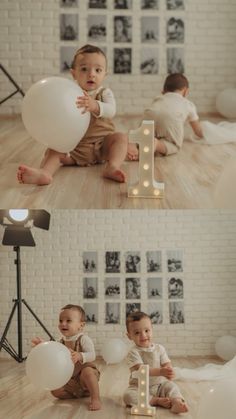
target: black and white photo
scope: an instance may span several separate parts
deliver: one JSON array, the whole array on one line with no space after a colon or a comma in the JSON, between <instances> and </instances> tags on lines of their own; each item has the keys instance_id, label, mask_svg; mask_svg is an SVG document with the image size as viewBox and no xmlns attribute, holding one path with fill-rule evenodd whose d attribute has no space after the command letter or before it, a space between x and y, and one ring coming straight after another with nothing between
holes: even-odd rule
<instances>
[{"instance_id":1,"label":"black and white photo","mask_svg":"<svg viewBox=\"0 0 236 419\"><path fill-rule=\"evenodd\" d=\"M96 41L105 41L106 39L106 16L104 15L89 15L88 18L88 38L89 42Z\"/></svg>"},{"instance_id":2,"label":"black and white photo","mask_svg":"<svg viewBox=\"0 0 236 419\"><path fill-rule=\"evenodd\" d=\"M146 48L141 50L141 54L140 69L141 74L158 74L159 69L159 65L158 50L151 48Z\"/></svg>"},{"instance_id":3,"label":"black and white photo","mask_svg":"<svg viewBox=\"0 0 236 419\"><path fill-rule=\"evenodd\" d=\"M141 0L141 9L159 9L159 0Z\"/></svg>"},{"instance_id":4,"label":"black and white photo","mask_svg":"<svg viewBox=\"0 0 236 419\"><path fill-rule=\"evenodd\" d=\"M168 74L179 73L183 73L185 72L184 59L184 48L167 48L167 72Z\"/></svg>"},{"instance_id":5,"label":"black and white photo","mask_svg":"<svg viewBox=\"0 0 236 419\"><path fill-rule=\"evenodd\" d=\"M115 48L114 51L114 74L130 74L132 71L132 52L131 48Z\"/></svg>"},{"instance_id":6,"label":"black and white photo","mask_svg":"<svg viewBox=\"0 0 236 419\"><path fill-rule=\"evenodd\" d=\"M130 278L126 278L126 299L140 299L141 297L141 287L140 278L134 278L128 277Z\"/></svg>"},{"instance_id":7,"label":"black and white photo","mask_svg":"<svg viewBox=\"0 0 236 419\"><path fill-rule=\"evenodd\" d=\"M65 7L63 8L71 7L69 8L76 7L78 6L78 0L60 0L60 7Z\"/></svg>"},{"instance_id":8,"label":"black and white photo","mask_svg":"<svg viewBox=\"0 0 236 419\"><path fill-rule=\"evenodd\" d=\"M183 280L177 277L174 277L174 276L169 279L168 280L168 298L171 299L182 299L184 295L183 282Z\"/></svg>"},{"instance_id":9,"label":"black and white photo","mask_svg":"<svg viewBox=\"0 0 236 419\"><path fill-rule=\"evenodd\" d=\"M70 71L74 55L76 51L76 47L66 46L61 46L60 51L60 68L61 72L66 72Z\"/></svg>"},{"instance_id":10,"label":"black and white photo","mask_svg":"<svg viewBox=\"0 0 236 419\"><path fill-rule=\"evenodd\" d=\"M109 278L105 278L104 286L105 288L105 297L108 298L119 298L120 296L120 278L113 277Z\"/></svg>"},{"instance_id":11,"label":"black and white photo","mask_svg":"<svg viewBox=\"0 0 236 419\"><path fill-rule=\"evenodd\" d=\"M159 324L163 323L163 304L160 302L151 302L148 304L147 313L150 317L152 324Z\"/></svg>"},{"instance_id":12,"label":"black and white photo","mask_svg":"<svg viewBox=\"0 0 236 419\"><path fill-rule=\"evenodd\" d=\"M83 272L86 273L95 273L97 272L98 260L97 252L89 251L85 251L87 252L83 252Z\"/></svg>"},{"instance_id":13,"label":"black and white photo","mask_svg":"<svg viewBox=\"0 0 236 419\"><path fill-rule=\"evenodd\" d=\"M163 291L162 278L158 277L155 277L151 278L147 278L147 290L148 298L151 299L161 299L163 296Z\"/></svg>"},{"instance_id":14,"label":"black and white photo","mask_svg":"<svg viewBox=\"0 0 236 419\"><path fill-rule=\"evenodd\" d=\"M114 4L114 9L131 9L132 7L132 0L113 0Z\"/></svg>"},{"instance_id":15,"label":"black and white photo","mask_svg":"<svg viewBox=\"0 0 236 419\"><path fill-rule=\"evenodd\" d=\"M114 19L114 42L118 42L120 43L127 42L131 42L132 40L132 17L130 16L115 16Z\"/></svg>"},{"instance_id":16,"label":"black and white photo","mask_svg":"<svg viewBox=\"0 0 236 419\"><path fill-rule=\"evenodd\" d=\"M78 40L78 18L77 14L61 14L60 17L60 39L66 41L71 41Z\"/></svg>"},{"instance_id":17,"label":"black and white photo","mask_svg":"<svg viewBox=\"0 0 236 419\"><path fill-rule=\"evenodd\" d=\"M106 273L119 273L120 271L120 252L116 251L107 251L105 255L106 271Z\"/></svg>"},{"instance_id":18,"label":"black and white photo","mask_svg":"<svg viewBox=\"0 0 236 419\"><path fill-rule=\"evenodd\" d=\"M167 251L167 268L168 272L182 272L183 270L183 253L181 250L178 250L174 251Z\"/></svg>"},{"instance_id":19,"label":"black and white photo","mask_svg":"<svg viewBox=\"0 0 236 419\"><path fill-rule=\"evenodd\" d=\"M87 299L92 299L97 298L98 294L98 282L97 278L95 278L85 277L87 278L83 278L83 297Z\"/></svg>"},{"instance_id":20,"label":"black and white photo","mask_svg":"<svg viewBox=\"0 0 236 419\"><path fill-rule=\"evenodd\" d=\"M161 272L162 270L162 258L161 251L148 251L146 252L147 268L147 272Z\"/></svg>"},{"instance_id":21,"label":"black and white photo","mask_svg":"<svg viewBox=\"0 0 236 419\"><path fill-rule=\"evenodd\" d=\"M86 323L90 324L94 324L98 323L98 304L96 303L84 303L83 306L85 313Z\"/></svg>"},{"instance_id":22,"label":"black and white photo","mask_svg":"<svg viewBox=\"0 0 236 419\"><path fill-rule=\"evenodd\" d=\"M92 9L106 9L107 7L107 0L89 0L88 3L88 7Z\"/></svg>"},{"instance_id":23,"label":"black and white photo","mask_svg":"<svg viewBox=\"0 0 236 419\"><path fill-rule=\"evenodd\" d=\"M141 18L141 41L147 43L155 43L159 41L159 17L146 17L146 16Z\"/></svg>"},{"instance_id":24,"label":"black and white photo","mask_svg":"<svg viewBox=\"0 0 236 419\"><path fill-rule=\"evenodd\" d=\"M127 303L126 306L126 317L131 313L139 311L141 311L141 303Z\"/></svg>"},{"instance_id":25,"label":"black and white photo","mask_svg":"<svg viewBox=\"0 0 236 419\"><path fill-rule=\"evenodd\" d=\"M140 252L131 252L131 251L125 253L125 272L127 273L131 273L140 272L140 271L141 265L140 267L141 259Z\"/></svg>"},{"instance_id":26,"label":"black and white photo","mask_svg":"<svg viewBox=\"0 0 236 419\"><path fill-rule=\"evenodd\" d=\"M178 18L172 17L167 21L167 43L184 43L184 22L182 18Z\"/></svg>"},{"instance_id":27,"label":"black and white photo","mask_svg":"<svg viewBox=\"0 0 236 419\"><path fill-rule=\"evenodd\" d=\"M173 302L169 302L169 314L170 322L171 324L175 324L184 323L184 305L183 301L176 302L172 301Z\"/></svg>"},{"instance_id":28,"label":"black and white photo","mask_svg":"<svg viewBox=\"0 0 236 419\"><path fill-rule=\"evenodd\" d=\"M184 8L184 0L166 0L166 6L167 10L184 10L185 6Z\"/></svg>"},{"instance_id":29,"label":"black and white photo","mask_svg":"<svg viewBox=\"0 0 236 419\"><path fill-rule=\"evenodd\" d=\"M120 322L120 303L111 302L113 303L108 302L110 303L106 303L106 312L105 323L108 324L119 324Z\"/></svg>"}]
</instances>

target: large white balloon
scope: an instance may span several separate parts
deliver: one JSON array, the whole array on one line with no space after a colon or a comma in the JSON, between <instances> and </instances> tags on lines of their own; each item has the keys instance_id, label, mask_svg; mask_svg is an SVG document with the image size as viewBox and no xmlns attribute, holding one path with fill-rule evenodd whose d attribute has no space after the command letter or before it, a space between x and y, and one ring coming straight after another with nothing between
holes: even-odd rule
<instances>
[{"instance_id":1,"label":"large white balloon","mask_svg":"<svg viewBox=\"0 0 236 419\"><path fill-rule=\"evenodd\" d=\"M217 95L216 102L216 107L219 113L227 118L236 118L236 89L234 88L229 88L224 90Z\"/></svg>"},{"instance_id":2,"label":"large white balloon","mask_svg":"<svg viewBox=\"0 0 236 419\"><path fill-rule=\"evenodd\" d=\"M82 114L82 110L77 108L76 103L76 98L83 95L83 91L74 81L60 77L50 77L39 81L30 87L25 96L22 103L22 117L25 127L31 136L36 140L50 148L60 152L68 152L74 149L87 131L90 120L90 112Z\"/></svg>"},{"instance_id":3,"label":"large white balloon","mask_svg":"<svg viewBox=\"0 0 236 419\"><path fill-rule=\"evenodd\" d=\"M34 347L29 354L26 361L26 373L31 382L41 389L54 390L61 387L67 383L73 374L74 366L69 349L64 345L58 342L51 341L41 343Z\"/></svg>"},{"instance_id":4,"label":"large white balloon","mask_svg":"<svg viewBox=\"0 0 236 419\"><path fill-rule=\"evenodd\" d=\"M114 338L104 342L104 343L101 350L101 354L103 358L107 364L112 364L121 362L125 357L126 356L128 351L128 347L125 342L122 339Z\"/></svg>"},{"instance_id":5,"label":"large white balloon","mask_svg":"<svg viewBox=\"0 0 236 419\"><path fill-rule=\"evenodd\" d=\"M221 358L228 361L232 359L236 356L236 337L235 337L227 335L225 336L223 336L217 339L215 346L216 354Z\"/></svg>"},{"instance_id":6,"label":"large white balloon","mask_svg":"<svg viewBox=\"0 0 236 419\"><path fill-rule=\"evenodd\" d=\"M235 395L236 383L236 378L228 380L221 380L217 382L214 386L210 388L208 392L204 394L201 398L198 410L197 419L224 419L235 419L236 415L236 399Z\"/></svg>"}]
</instances>

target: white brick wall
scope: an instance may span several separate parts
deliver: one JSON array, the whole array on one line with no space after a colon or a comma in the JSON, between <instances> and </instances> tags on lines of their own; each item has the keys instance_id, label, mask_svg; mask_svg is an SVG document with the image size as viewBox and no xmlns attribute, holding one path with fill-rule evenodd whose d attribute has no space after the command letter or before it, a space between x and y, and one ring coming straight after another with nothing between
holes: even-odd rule
<instances>
[{"instance_id":1,"label":"white brick wall","mask_svg":"<svg viewBox=\"0 0 236 419\"><path fill-rule=\"evenodd\" d=\"M160 70L158 75L140 75L138 65L141 46L140 41L140 18L142 13L139 9L139 0L133 0L133 41L132 46L134 58L133 75L110 75L107 83L113 87L117 100L118 114L128 113L133 114L142 113L143 109L161 89L166 73L166 55L165 26L167 17L173 15L182 17L185 23L185 72L191 82L191 92L190 97L196 104L200 112L215 112L215 99L217 92L227 87L235 87L236 79L236 58L235 53L236 31L236 0L185 0L185 10L173 12L166 11L165 0L159 0L160 8L157 13L160 17L160 39L158 44L160 64ZM0 50L1 62L25 91L29 88L31 84L42 78L59 74L60 46L64 43L59 40L59 26L60 4L59 0L0 0ZM79 47L87 42L86 33L87 11L87 0L79 0L79 10L72 13L79 13ZM106 45L109 65L112 68L112 50L115 45L110 42L112 35L111 15L113 16L112 0L108 0L108 8L105 12L108 18L108 41ZM12 114L20 112L21 96L18 94L3 104L0 110L0 114ZM2 73L0 76L0 83L1 97L4 97L13 91L13 87ZM90 15L98 12L89 10Z\"/></svg>"},{"instance_id":2,"label":"white brick wall","mask_svg":"<svg viewBox=\"0 0 236 419\"><path fill-rule=\"evenodd\" d=\"M99 305L99 323L95 325L87 325L86 329L93 339L98 353L105 338L125 336L124 311L126 301L124 292L125 282L124 263L120 276L122 285L120 302L122 307L122 324L118 325L105 324L105 304L103 282L105 277L104 268L104 255L106 250L119 250L123 256L125 251L141 251L141 261L145 262L145 251L150 250L161 250L164 257L166 250L183 250L183 267L185 324L170 324L168 315L167 272L165 267L162 274L164 289L163 293L164 319L163 324L153 326L155 339L166 346L170 355L205 355L214 354L214 345L217 337L228 334L236 335L236 212L209 210L160 211L132 210L52 210L51 215L51 224L49 232L34 228L33 233L36 243L36 248L21 247L22 281L23 297L53 334L58 337L57 325L58 313L61 307L68 303L83 304L82 286L83 276L82 255L84 251L98 251L98 269L99 297L96 301ZM15 254L11 247L0 245L0 252L0 303L1 332L12 307L12 300L16 295L16 275L14 262ZM36 335L45 336L44 332L29 313L23 306L23 322L24 352L30 348L30 339ZM146 291L146 281L145 264L141 263L142 294L141 307L145 312L149 303ZM15 317L8 334L9 342L16 345L16 332ZM0 228L0 237L2 241L3 228ZM1 356L6 356L4 349Z\"/></svg>"}]
</instances>

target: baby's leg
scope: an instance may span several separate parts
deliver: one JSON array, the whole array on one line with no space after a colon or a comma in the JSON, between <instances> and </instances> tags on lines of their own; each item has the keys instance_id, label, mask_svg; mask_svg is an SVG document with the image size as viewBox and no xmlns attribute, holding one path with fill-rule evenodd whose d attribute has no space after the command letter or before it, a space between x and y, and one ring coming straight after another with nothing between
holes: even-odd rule
<instances>
[{"instance_id":1,"label":"baby's leg","mask_svg":"<svg viewBox=\"0 0 236 419\"><path fill-rule=\"evenodd\" d=\"M91 400L89 406L89 410L100 410L101 408L101 404L99 392L98 377L95 369L91 367L87 367L83 369L82 370L80 376L80 381L84 388L89 390Z\"/></svg>"},{"instance_id":2,"label":"baby's leg","mask_svg":"<svg viewBox=\"0 0 236 419\"><path fill-rule=\"evenodd\" d=\"M55 390L51 391L51 394L55 397L59 399L71 399L77 397L75 396L71 393L67 391L62 387L62 388Z\"/></svg>"},{"instance_id":3,"label":"baby's leg","mask_svg":"<svg viewBox=\"0 0 236 419\"><path fill-rule=\"evenodd\" d=\"M139 147L134 143L129 143L128 146L128 150L126 158L126 160L132 160L136 161L139 160ZM157 153L161 153L159 154L166 155L167 153L167 149L164 143L158 139L154 138L154 154Z\"/></svg>"},{"instance_id":4,"label":"baby's leg","mask_svg":"<svg viewBox=\"0 0 236 419\"><path fill-rule=\"evenodd\" d=\"M171 408L171 401L169 397L163 397L153 396L151 400L150 401L150 405L153 406L160 406L169 409Z\"/></svg>"},{"instance_id":5,"label":"baby's leg","mask_svg":"<svg viewBox=\"0 0 236 419\"><path fill-rule=\"evenodd\" d=\"M124 160L127 153L127 144L128 138L126 134L119 133L116 133L109 135L104 139L103 152L104 159L108 162L107 163L103 176L105 177L122 183L126 181L126 175L120 168L120 167Z\"/></svg>"},{"instance_id":6,"label":"baby's leg","mask_svg":"<svg viewBox=\"0 0 236 419\"><path fill-rule=\"evenodd\" d=\"M176 413L184 413L188 411L188 407L184 399L180 398L172 398L171 401L171 412Z\"/></svg>"}]
</instances>

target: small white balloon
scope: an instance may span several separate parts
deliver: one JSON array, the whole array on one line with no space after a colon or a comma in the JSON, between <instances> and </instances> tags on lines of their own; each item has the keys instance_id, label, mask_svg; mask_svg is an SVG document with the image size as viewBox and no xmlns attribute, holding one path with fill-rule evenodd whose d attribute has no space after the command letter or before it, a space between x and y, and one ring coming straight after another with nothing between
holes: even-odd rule
<instances>
[{"instance_id":1,"label":"small white balloon","mask_svg":"<svg viewBox=\"0 0 236 419\"><path fill-rule=\"evenodd\" d=\"M229 88L224 90L217 95L216 102L216 107L219 113L227 118L236 118L236 89L234 88Z\"/></svg>"},{"instance_id":2,"label":"small white balloon","mask_svg":"<svg viewBox=\"0 0 236 419\"><path fill-rule=\"evenodd\" d=\"M49 390L54 390L59 388L66 384L72 376L74 369L74 365L71 358L71 354L68 348L59 342L51 341L49 342L44 342L39 344L32 349L29 354L26 361L26 373L30 381L39 388Z\"/></svg>"},{"instance_id":3,"label":"small white balloon","mask_svg":"<svg viewBox=\"0 0 236 419\"><path fill-rule=\"evenodd\" d=\"M221 358L228 361L232 359L236 356L236 337L230 336L231 335L228 335L218 338L215 344L215 346L216 354Z\"/></svg>"},{"instance_id":4,"label":"small white balloon","mask_svg":"<svg viewBox=\"0 0 236 419\"><path fill-rule=\"evenodd\" d=\"M236 379L235 378L228 380L220 380L213 386L201 397L200 402L198 409L197 419L224 419L222 418L231 419L235 419L236 415L236 399L235 395L236 383Z\"/></svg>"},{"instance_id":5,"label":"small white balloon","mask_svg":"<svg viewBox=\"0 0 236 419\"><path fill-rule=\"evenodd\" d=\"M122 339L114 338L107 341L105 341L103 345L101 350L101 354L103 358L107 364L112 364L121 362L126 356L128 352L128 346Z\"/></svg>"},{"instance_id":6,"label":"small white balloon","mask_svg":"<svg viewBox=\"0 0 236 419\"><path fill-rule=\"evenodd\" d=\"M68 152L74 149L86 132L88 128L90 120L90 112L82 113L82 109L76 107L76 100L78 96L83 96L83 91L74 81L60 77L50 77L39 81L32 85L24 97L22 104L22 119L26 129L33 138L39 142L45 144L47 147L60 152Z\"/></svg>"}]
</instances>

